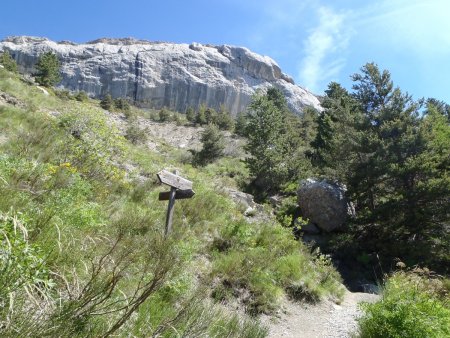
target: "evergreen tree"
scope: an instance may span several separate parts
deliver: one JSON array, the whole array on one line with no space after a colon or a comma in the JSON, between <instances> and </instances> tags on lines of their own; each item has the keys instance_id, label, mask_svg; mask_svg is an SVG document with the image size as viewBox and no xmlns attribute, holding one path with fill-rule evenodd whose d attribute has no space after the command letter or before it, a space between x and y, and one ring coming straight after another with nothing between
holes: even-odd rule
<instances>
[{"instance_id":1,"label":"evergreen tree","mask_svg":"<svg viewBox=\"0 0 450 338\"><path fill-rule=\"evenodd\" d=\"M194 109L192 107L188 107L186 111L186 117L187 121L192 122L190 123L195 123L196 115Z\"/></svg>"},{"instance_id":2,"label":"evergreen tree","mask_svg":"<svg viewBox=\"0 0 450 338\"><path fill-rule=\"evenodd\" d=\"M207 124L207 118L205 113L206 111L206 106L202 104L199 108L199 109L196 115L195 122L197 124L198 124L202 126Z\"/></svg>"},{"instance_id":3,"label":"evergreen tree","mask_svg":"<svg viewBox=\"0 0 450 338\"><path fill-rule=\"evenodd\" d=\"M447 117L448 122L450 123L450 105L443 101L435 99L436 98L428 98L426 102L428 107L432 106L433 107L439 111L442 114Z\"/></svg>"},{"instance_id":4,"label":"evergreen tree","mask_svg":"<svg viewBox=\"0 0 450 338\"><path fill-rule=\"evenodd\" d=\"M412 264L436 262L440 259L445 260L444 247L449 244L448 231L449 215L447 210L450 192L449 164L450 142L450 127L444 113L430 104L424 117L419 115L420 104L394 86L388 71L381 72L375 64L369 63L362 68L361 73L353 75L354 91L350 94L337 84L331 83L323 103L324 110L318 120L318 132L314 142L314 162L325 173L347 185L348 193L357 206L357 219L353 228L358 234L365 251L374 251L380 253L382 258L399 257Z\"/></svg>"},{"instance_id":5,"label":"evergreen tree","mask_svg":"<svg viewBox=\"0 0 450 338\"><path fill-rule=\"evenodd\" d=\"M246 114L241 112L242 113L238 113L236 117L234 131L237 135L242 136L246 136L246 130L248 122L248 119Z\"/></svg>"},{"instance_id":6,"label":"evergreen tree","mask_svg":"<svg viewBox=\"0 0 450 338\"><path fill-rule=\"evenodd\" d=\"M51 52L45 52L39 59L36 65L37 72L36 75L36 80L39 84L44 86L49 87L56 85L61 79L60 72L60 63L58 59L57 55Z\"/></svg>"},{"instance_id":7,"label":"evergreen tree","mask_svg":"<svg viewBox=\"0 0 450 338\"><path fill-rule=\"evenodd\" d=\"M220 130L232 130L234 127L234 120L230 113L222 106L216 117L216 123Z\"/></svg>"},{"instance_id":8,"label":"evergreen tree","mask_svg":"<svg viewBox=\"0 0 450 338\"><path fill-rule=\"evenodd\" d=\"M209 124L205 129L202 134L201 138L202 146L202 150L199 152L194 152L194 164L203 166L214 161L222 156L223 156L223 151L225 147L224 140L223 136L218 127L213 124Z\"/></svg>"},{"instance_id":9,"label":"evergreen tree","mask_svg":"<svg viewBox=\"0 0 450 338\"><path fill-rule=\"evenodd\" d=\"M111 111L114 107L114 100L113 100L111 95L108 92L103 98L100 103L101 108L105 109L106 110Z\"/></svg>"},{"instance_id":10,"label":"evergreen tree","mask_svg":"<svg viewBox=\"0 0 450 338\"><path fill-rule=\"evenodd\" d=\"M288 170L286 162L289 155L286 150L286 126L285 122L286 118L285 113L281 108L285 105L281 102L276 100L279 96L273 92L270 94L254 96L249 108L248 122L246 130L246 134L248 138L248 142L244 149L252 156L245 159L245 162L255 180L257 186L266 190L266 192L273 192L279 190L282 184L288 180Z\"/></svg>"},{"instance_id":11,"label":"evergreen tree","mask_svg":"<svg viewBox=\"0 0 450 338\"><path fill-rule=\"evenodd\" d=\"M4 66L5 69L11 72L16 73L17 73L17 64L10 54L9 51L5 50L0 56L0 64Z\"/></svg>"},{"instance_id":12,"label":"evergreen tree","mask_svg":"<svg viewBox=\"0 0 450 338\"><path fill-rule=\"evenodd\" d=\"M350 169L353 146L359 137L357 129L362 116L355 102L347 91L337 83L332 81L325 92L326 96L323 98L322 105L324 111L319 114L317 118L317 131L314 139L311 143L312 147L312 162L320 169L320 173L330 179L345 182Z\"/></svg>"},{"instance_id":13,"label":"evergreen tree","mask_svg":"<svg viewBox=\"0 0 450 338\"><path fill-rule=\"evenodd\" d=\"M215 124L217 127L217 114L216 110L210 107L207 107L204 112L205 116L206 124Z\"/></svg>"}]
</instances>

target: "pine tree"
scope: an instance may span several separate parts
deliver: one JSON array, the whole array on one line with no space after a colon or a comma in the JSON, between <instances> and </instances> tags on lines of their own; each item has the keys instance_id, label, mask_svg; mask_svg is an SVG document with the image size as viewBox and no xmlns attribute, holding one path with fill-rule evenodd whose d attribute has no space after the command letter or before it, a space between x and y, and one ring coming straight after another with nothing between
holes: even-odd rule
<instances>
[{"instance_id":1,"label":"pine tree","mask_svg":"<svg viewBox=\"0 0 450 338\"><path fill-rule=\"evenodd\" d=\"M36 75L36 81L40 84L44 86L49 87L56 85L61 79L60 72L60 63L58 59L57 55L51 52L45 52L39 59L36 65L37 72Z\"/></svg>"},{"instance_id":2,"label":"pine tree","mask_svg":"<svg viewBox=\"0 0 450 338\"><path fill-rule=\"evenodd\" d=\"M359 136L357 130L358 124L362 117L355 101L345 89L337 83L332 82L325 91L326 95L323 99L322 104L324 111L319 114L317 118L317 132L314 139L311 143L312 147L312 162L320 169L320 173L329 179L344 182L346 181L350 169L353 146L356 143Z\"/></svg>"},{"instance_id":3,"label":"pine tree","mask_svg":"<svg viewBox=\"0 0 450 338\"><path fill-rule=\"evenodd\" d=\"M226 110L224 106L222 106L216 117L216 123L220 130L232 130L234 127L234 120L230 113Z\"/></svg>"},{"instance_id":4,"label":"pine tree","mask_svg":"<svg viewBox=\"0 0 450 338\"><path fill-rule=\"evenodd\" d=\"M245 159L245 162L255 180L255 184L268 192L273 192L279 190L282 184L286 182L288 178L288 169L286 163L288 156L286 149L286 135L285 112L279 107L283 108L283 104L272 99L278 97L275 95L255 95L249 107L248 123L246 130L246 134L248 142L244 149L252 156Z\"/></svg>"},{"instance_id":5,"label":"pine tree","mask_svg":"<svg viewBox=\"0 0 450 338\"><path fill-rule=\"evenodd\" d=\"M242 113L238 113L236 117L234 131L237 135L242 136L246 136L246 130L248 122L248 119L246 114L241 112Z\"/></svg>"},{"instance_id":6,"label":"pine tree","mask_svg":"<svg viewBox=\"0 0 450 338\"><path fill-rule=\"evenodd\" d=\"M449 163L450 143L450 127L444 112L430 104L423 118L419 113L421 104L394 86L388 71L381 72L375 64L369 63L362 68L360 73L353 76L353 91L350 95L340 86L332 83L323 102L324 110L318 119L318 133L314 142L314 163L320 167L323 173L330 173L348 187L348 194L356 204L358 217L353 228L357 232L366 251L375 251L388 260L393 257L399 257L412 264L428 263L441 268L444 263L436 263L441 259L445 260L445 248L449 243L448 229L449 217L447 209L450 192Z\"/></svg>"},{"instance_id":7,"label":"pine tree","mask_svg":"<svg viewBox=\"0 0 450 338\"><path fill-rule=\"evenodd\" d=\"M224 140L223 136L218 127L213 124L209 124L205 129L202 134L201 139L202 145L202 149L200 152L194 153L194 164L203 166L214 161L222 156L223 156L223 151L225 147Z\"/></svg>"},{"instance_id":8,"label":"pine tree","mask_svg":"<svg viewBox=\"0 0 450 338\"><path fill-rule=\"evenodd\" d=\"M199 108L199 109L196 115L195 122L197 124L202 125L200 126L205 125L207 124L207 120L205 112L206 112L206 106L202 104Z\"/></svg>"}]
</instances>

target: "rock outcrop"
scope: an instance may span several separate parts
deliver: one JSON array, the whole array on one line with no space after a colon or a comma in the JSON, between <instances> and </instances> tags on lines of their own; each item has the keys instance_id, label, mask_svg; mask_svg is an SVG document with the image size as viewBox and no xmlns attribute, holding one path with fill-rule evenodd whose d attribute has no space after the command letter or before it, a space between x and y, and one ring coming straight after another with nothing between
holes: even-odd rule
<instances>
[{"instance_id":1,"label":"rock outcrop","mask_svg":"<svg viewBox=\"0 0 450 338\"><path fill-rule=\"evenodd\" d=\"M324 181L317 181L313 179L308 179L301 182L297 194L299 207L303 218L308 219L309 222L326 232L330 232L341 227L349 216L355 216L354 206L345 198L345 188L341 186Z\"/></svg>"},{"instance_id":2,"label":"rock outcrop","mask_svg":"<svg viewBox=\"0 0 450 338\"><path fill-rule=\"evenodd\" d=\"M279 66L269 57L256 54L245 48L226 45L218 46L197 44L178 44L127 39L101 39L82 44L77 44L67 41L55 42L45 38L27 37L11 37L0 42L0 51L7 50L13 56L22 72L32 73L40 55L48 51L56 53L62 65L61 70L62 79L59 86L72 91L84 91L91 97L100 98L109 92L114 97L127 97L138 106L157 109L164 107L183 112L189 107L198 108L201 104L218 109L222 105L233 114L244 111L255 91L272 86L279 88L286 95L289 106L295 112L300 114L305 106L319 107L319 102L316 96L295 84L291 78L282 72Z\"/></svg>"}]
</instances>

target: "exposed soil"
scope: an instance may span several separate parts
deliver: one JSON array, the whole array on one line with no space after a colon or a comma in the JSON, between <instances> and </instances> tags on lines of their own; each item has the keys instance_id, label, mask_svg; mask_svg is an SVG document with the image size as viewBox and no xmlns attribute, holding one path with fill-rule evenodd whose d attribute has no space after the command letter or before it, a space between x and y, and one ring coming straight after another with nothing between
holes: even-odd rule
<instances>
[{"instance_id":1,"label":"exposed soil","mask_svg":"<svg viewBox=\"0 0 450 338\"><path fill-rule=\"evenodd\" d=\"M361 311L357 305L361 302L374 302L379 299L379 295L364 293L354 293L347 291L345 295L342 303L338 305L330 301L325 301L315 305L309 304L303 304L286 301L277 317L262 316L262 323L269 327L269 338L277 338L281 337L288 338L350 338L357 330L357 324L356 319L361 315Z\"/></svg>"}]
</instances>

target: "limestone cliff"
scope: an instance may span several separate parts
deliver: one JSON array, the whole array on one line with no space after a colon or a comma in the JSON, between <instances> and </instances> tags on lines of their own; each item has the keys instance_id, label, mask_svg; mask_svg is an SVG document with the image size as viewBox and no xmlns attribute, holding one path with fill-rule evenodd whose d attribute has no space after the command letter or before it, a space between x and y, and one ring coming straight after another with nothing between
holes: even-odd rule
<instances>
[{"instance_id":1,"label":"limestone cliff","mask_svg":"<svg viewBox=\"0 0 450 338\"><path fill-rule=\"evenodd\" d=\"M45 38L27 37L11 37L0 42L0 50L8 50L18 64L22 71L32 73L39 56L45 52L51 51L57 54L62 65L62 81L58 85L72 91L85 91L92 97L99 98L108 93L115 97L128 97L138 106L153 108L167 107L183 113L189 106L196 108L202 104L218 109L222 104L234 114L244 110L249 103L255 91L272 86L279 88L285 93L290 107L294 112L301 113L302 108L309 105L319 108L319 101L313 94L295 84L291 78L283 73L278 65L269 57L256 54L245 48L226 45L218 46L196 44L178 44L127 39L101 39L82 44L77 44L67 41L55 42Z\"/></svg>"}]
</instances>

